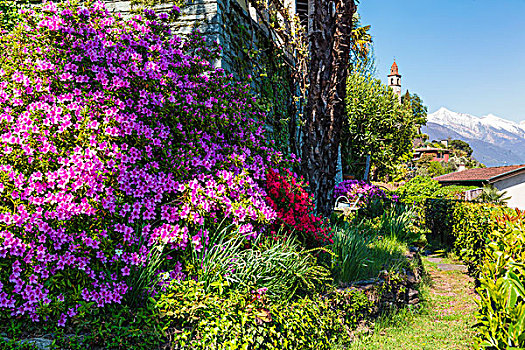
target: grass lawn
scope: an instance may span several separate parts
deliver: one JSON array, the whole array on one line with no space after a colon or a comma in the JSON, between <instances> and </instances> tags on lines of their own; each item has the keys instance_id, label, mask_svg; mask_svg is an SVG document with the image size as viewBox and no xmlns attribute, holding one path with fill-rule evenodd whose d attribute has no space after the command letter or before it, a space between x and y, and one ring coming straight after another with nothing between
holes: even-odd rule
<instances>
[{"instance_id":1,"label":"grass lawn","mask_svg":"<svg viewBox=\"0 0 525 350\"><path fill-rule=\"evenodd\" d=\"M424 302L421 311L416 312L409 309L401 311L395 315L383 320L379 320L375 327L375 331L373 335L361 337L350 349L408 349L420 350L425 349L431 350L444 349L472 349L474 332L472 327L475 322L474 313L476 309L473 279L460 271L443 271L437 268L437 264L424 259L425 267L430 276L430 282L423 288L422 295ZM449 259L443 259L443 263L450 263Z\"/></svg>"}]
</instances>

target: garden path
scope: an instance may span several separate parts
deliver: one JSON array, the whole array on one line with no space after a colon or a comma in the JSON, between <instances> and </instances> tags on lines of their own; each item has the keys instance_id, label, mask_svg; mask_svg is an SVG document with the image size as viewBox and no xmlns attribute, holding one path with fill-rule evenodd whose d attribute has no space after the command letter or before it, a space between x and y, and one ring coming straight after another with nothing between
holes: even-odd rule
<instances>
[{"instance_id":1,"label":"garden path","mask_svg":"<svg viewBox=\"0 0 525 350\"><path fill-rule=\"evenodd\" d=\"M473 279L465 273L465 266L456 263L447 259L431 258L423 258L425 267L429 275L430 281L429 285L423 288L422 295L426 302L421 313L406 311L396 315L393 319L378 325L376 331L372 336L366 337L355 343L351 349L369 349L438 350L449 350L472 349L474 332L472 327L475 322L474 314L476 310L474 284Z\"/></svg>"}]
</instances>

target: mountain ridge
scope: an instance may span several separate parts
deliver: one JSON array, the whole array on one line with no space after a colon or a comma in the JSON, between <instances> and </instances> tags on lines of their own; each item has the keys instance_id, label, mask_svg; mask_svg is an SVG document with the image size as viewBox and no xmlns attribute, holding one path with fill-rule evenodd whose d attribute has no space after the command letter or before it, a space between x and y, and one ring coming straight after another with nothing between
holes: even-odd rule
<instances>
[{"instance_id":1,"label":"mountain ridge","mask_svg":"<svg viewBox=\"0 0 525 350\"><path fill-rule=\"evenodd\" d=\"M450 139L459 139L469 143L473 150L473 157L487 166L496 166L516 164L521 164L525 163L525 121L519 122L513 122L492 114L480 117L469 114L450 111L446 107L442 107L435 112L427 115L427 125L422 128L422 132L428 134L430 140Z\"/></svg>"}]
</instances>

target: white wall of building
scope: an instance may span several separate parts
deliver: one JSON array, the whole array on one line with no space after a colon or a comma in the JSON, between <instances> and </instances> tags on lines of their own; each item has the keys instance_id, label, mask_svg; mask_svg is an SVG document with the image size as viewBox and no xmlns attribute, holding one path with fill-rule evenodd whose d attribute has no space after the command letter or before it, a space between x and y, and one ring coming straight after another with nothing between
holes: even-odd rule
<instances>
[{"instance_id":1,"label":"white wall of building","mask_svg":"<svg viewBox=\"0 0 525 350\"><path fill-rule=\"evenodd\" d=\"M507 202L507 206L525 210L525 173L522 173L515 176L499 181L495 182L494 185L498 190L507 192L506 197L510 196L512 198Z\"/></svg>"}]
</instances>

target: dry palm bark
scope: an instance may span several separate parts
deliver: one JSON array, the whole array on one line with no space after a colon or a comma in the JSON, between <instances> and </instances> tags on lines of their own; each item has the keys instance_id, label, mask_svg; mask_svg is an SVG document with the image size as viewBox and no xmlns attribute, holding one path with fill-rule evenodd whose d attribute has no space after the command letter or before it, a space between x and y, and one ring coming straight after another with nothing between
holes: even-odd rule
<instances>
[{"instance_id":1,"label":"dry palm bark","mask_svg":"<svg viewBox=\"0 0 525 350\"><path fill-rule=\"evenodd\" d=\"M346 85L352 39L352 17L356 10L355 0L311 0L310 4L309 25L309 32L310 56L308 100L306 110L306 123L303 129L302 164L303 173L309 182L316 201L317 212L326 215L330 214L334 204L333 191L337 167L338 154L343 120L345 111Z\"/></svg>"}]
</instances>

